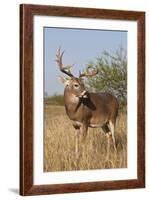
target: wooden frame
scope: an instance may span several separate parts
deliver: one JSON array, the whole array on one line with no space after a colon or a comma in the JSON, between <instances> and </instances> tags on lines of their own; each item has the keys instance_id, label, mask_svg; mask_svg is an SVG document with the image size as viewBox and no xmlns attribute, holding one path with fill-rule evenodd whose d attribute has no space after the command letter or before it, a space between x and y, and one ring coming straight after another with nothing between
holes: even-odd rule
<instances>
[{"instance_id":1,"label":"wooden frame","mask_svg":"<svg viewBox=\"0 0 149 200\"><path fill-rule=\"evenodd\" d=\"M106 190L137 188L145 187L145 12L127 11L110 10L98 9L82 8L66 7L48 6L40 5L21 5L20 8L20 195L37 195L48 194L61 193L84 192ZM33 182L33 113L33 89L34 91L33 82L33 15L55 16L59 16L101 19L109 19L137 21L137 38L138 42L137 47L138 57L137 66L138 74L137 78L138 86L137 90L138 94L137 109L138 109L137 122L137 135L138 139L137 144L137 172L138 178L129 180L108 181L90 182L64 184L34 185Z\"/></svg>"}]
</instances>

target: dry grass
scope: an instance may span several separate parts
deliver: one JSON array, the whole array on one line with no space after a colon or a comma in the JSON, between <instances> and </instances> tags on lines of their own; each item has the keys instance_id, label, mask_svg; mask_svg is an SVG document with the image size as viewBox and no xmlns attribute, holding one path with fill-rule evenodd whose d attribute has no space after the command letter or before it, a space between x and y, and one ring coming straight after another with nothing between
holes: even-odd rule
<instances>
[{"instance_id":1,"label":"dry grass","mask_svg":"<svg viewBox=\"0 0 149 200\"><path fill-rule=\"evenodd\" d=\"M45 111L44 118L45 116L44 125L44 171L59 171L82 170L93 169L116 168L123 168L127 167L127 129L126 124L127 118L126 113L119 113L115 135L116 139L117 151L116 155L111 145L110 157L108 161L106 159L106 147L107 141L105 136L101 129L93 129L89 128L89 129L85 144L82 149L80 158L76 160L75 151L75 138L74 129L71 123L66 114L63 106L57 106L45 105Z\"/></svg>"}]
</instances>

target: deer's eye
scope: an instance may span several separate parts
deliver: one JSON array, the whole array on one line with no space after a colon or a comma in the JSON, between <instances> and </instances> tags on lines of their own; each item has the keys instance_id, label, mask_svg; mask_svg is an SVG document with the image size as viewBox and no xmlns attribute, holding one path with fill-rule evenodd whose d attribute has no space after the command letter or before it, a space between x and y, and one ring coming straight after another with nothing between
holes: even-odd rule
<instances>
[{"instance_id":1,"label":"deer's eye","mask_svg":"<svg viewBox=\"0 0 149 200\"><path fill-rule=\"evenodd\" d=\"M79 86L79 84L74 84L75 88L78 88Z\"/></svg>"}]
</instances>

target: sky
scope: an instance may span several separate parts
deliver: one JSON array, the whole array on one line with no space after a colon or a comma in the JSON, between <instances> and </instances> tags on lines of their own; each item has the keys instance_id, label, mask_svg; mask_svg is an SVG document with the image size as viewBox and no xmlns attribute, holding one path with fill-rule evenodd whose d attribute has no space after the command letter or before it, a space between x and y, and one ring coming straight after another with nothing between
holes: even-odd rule
<instances>
[{"instance_id":1,"label":"sky","mask_svg":"<svg viewBox=\"0 0 149 200\"><path fill-rule=\"evenodd\" d=\"M64 89L64 85L60 81L58 76L63 75L60 71L55 61L56 57L56 52L59 47L65 51L63 58L63 63L67 65L74 64L72 71L74 75L78 75L80 70L82 71L86 66L89 62L94 60L98 57L102 55L103 51L105 50L111 53L115 52L120 46L127 50L127 31L120 31L98 30L77 29L61 28L56 28L44 27L44 93L46 93L50 96L56 94L63 94Z\"/></svg>"}]
</instances>

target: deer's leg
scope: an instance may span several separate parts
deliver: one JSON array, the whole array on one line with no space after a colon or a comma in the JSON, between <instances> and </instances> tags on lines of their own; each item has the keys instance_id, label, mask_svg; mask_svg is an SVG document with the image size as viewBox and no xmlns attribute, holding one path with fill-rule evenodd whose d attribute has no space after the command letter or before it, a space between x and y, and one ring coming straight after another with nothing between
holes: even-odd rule
<instances>
[{"instance_id":1,"label":"deer's leg","mask_svg":"<svg viewBox=\"0 0 149 200\"><path fill-rule=\"evenodd\" d=\"M108 133L106 134L107 140L107 151L106 160L109 160L110 150L110 134Z\"/></svg>"},{"instance_id":2,"label":"deer's leg","mask_svg":"<svg viewBox=\"0 0 149 200\"><path fill-rule=\"evenodd\" d=\"M81 154L84 159L86 159L86 148L87 148L86 144L85 140L86 141L87 132L88 128L85 124L83 124L80 129L81 141Z\"/></svg>"},{"instance_id":3,"label":"deer's leg","mask_svg":"<svg viewBox=\"0 0 149 200\"><path fill-rule=\"evenodd\" d=\"M116 153L117 151L116 146L114 133L115 127L114 122L113 124L110 120L109 122L109 126L111 133L113 144L113 146Z\"/></svg>"},{"instance_id":4,"label":"deer's leg","mask_svg":"<svg viewBox=\"0 0 149 200\"><path fill-rule=\"evenodd\" d=\"M74 122L73 121L73 126L75 129L75 153L77 160L79 157L79 147L80 133L80 125Z\"/></svg>"},{"instance_id":5,"label":"deer's leg","mask_svg":"<svg viewBox=\"0 0 149 200\"><path fill-rule=\"evenodd\" d=\"M81 136L81 140L84 145L86 139L88 127L84 124L82 124L81 128L80 126L80 130L81 134L80 132Z\"/></svg>"},{"instance_id":6,"label":"deer's leg","mask_svg":"<svg viewBox=\"0 0 149 200\"><path fill-rule=\"evenodd\" d=\"M102 126L102 129L106 135L107 141L107 151L106 160L109 160L110 148L110 139L111 133L109 127L108 128L107 124L106 124Z\"/></svg>"},{"instance_id":7,"label":"deer's leg","mask_svg":"<svg viewBox=\"0 0 149 200\"><path fill-rule=\"evenodd\" d=\"M76 158L79 158L79 141L80 133L80 129L75 129L75 150Z\"/></svg>"}]
</instances>

